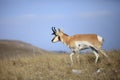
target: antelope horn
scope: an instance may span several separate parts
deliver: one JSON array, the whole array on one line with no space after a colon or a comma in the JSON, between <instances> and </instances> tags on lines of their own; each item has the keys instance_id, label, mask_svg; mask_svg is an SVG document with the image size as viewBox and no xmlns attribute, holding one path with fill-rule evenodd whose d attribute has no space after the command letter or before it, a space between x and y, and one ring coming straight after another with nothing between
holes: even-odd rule
<instances>
[{"instance_id":1,"label":"antelope horn","mask_svg":"<svg viewBox=\"0 0 120 80\"><path fill-rule=\"evenodd\" d=\"M56 33L56 30L54 26L53 28Z\"/></svg>"},{"instance_id":2,"label":"antelope horn","mask_svg":"<svg viewBox=\"0 0 120 80\"><path fill-rule=\"evenodd\" d=\"M55 27L52 27L52 31L53 31L52 35L55 35L56 31Z\"/></svg>"},{"instance_id":3,"label":"antelope horn","mask_svg":"<svg viewBox=\"0 0 120 80\"><path fill-rule=\"evenodd\" d=\"M52 31L55 32L56 32L55 29L55 27L52 27Z\"/></svg>"}]
</instances>

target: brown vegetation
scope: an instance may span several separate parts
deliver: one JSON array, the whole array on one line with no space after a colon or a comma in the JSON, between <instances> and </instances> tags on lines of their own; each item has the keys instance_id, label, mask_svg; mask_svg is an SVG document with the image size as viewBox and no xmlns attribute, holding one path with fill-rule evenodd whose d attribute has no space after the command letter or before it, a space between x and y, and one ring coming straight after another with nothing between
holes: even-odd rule
<instances>
[{"instance_id":1,"label":"brown vegetation","mask_svg":"<svg viewBox=\"0 0 120 80\"><path fill-rule=\"evenodd\" d=\"M34 47L34 55L30 55L33 53L32 50L25 47L23 48L19 48L19 49L15 47L13 49L13 44L11 45L9 43L9 46L12 46L12 47L8 47L8 44L7 42L7 46L3 45L0 44L0 57L1 55L0 62L0 80L119 80L120 78L120 50L107 51L106 53L108 54L109 58L110 59L105 58L103 55L99 55L101 56L97 64L94 63L95 55L90 53L84 54L80 54L80 61L78 62L76 58L76 54L74 57L74 65L71 65L70 63L69 54L58 54L50 52L45 51ZM18 54L22 54L22 56L18 55L12 56L10 56L12 53ZM78 73L72 71L74 70L82 71ZM16 45L18 46L22 43L20 43ZM9 56L6 56L8 53L9 55ZM29 47L31 46L33 45L29 45ZM4 52L5 55L3 55ZM26 46L28 45L27 43ZM18 51L15 50L17 49ZM22 44L24 44L23 42ZM5 53L4 51L5 49ZM2 51L2 55L1 54ZM2 58L3 57L5 58Z\"/></svg>"}]
</instances>

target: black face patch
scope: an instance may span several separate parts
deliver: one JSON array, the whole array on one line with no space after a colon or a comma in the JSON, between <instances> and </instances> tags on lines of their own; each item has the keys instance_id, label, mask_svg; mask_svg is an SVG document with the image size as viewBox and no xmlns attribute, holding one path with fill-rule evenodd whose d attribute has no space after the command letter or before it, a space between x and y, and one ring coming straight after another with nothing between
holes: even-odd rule
<instances>
[{"instance_id":1,"label":"black face patch","mask_svg":"<svg viewBox=\"0 0 120 80\"><path fill-rule=\"evenodd\" d=\"M52 43L53 41L55 38L55 37L51 40Z\"/></svg>"},{"instance_id":2,"label":"black face patch","mask_svg":"<svg viewBox=\"0 0 120 80\"><path fill-rule=\"evenodd\" d=\"M61 38L60 37L56 35L57 36L53 36L55 37L50 41L53 42L55 41L53 40L57 40L55 42L61 41Z\"/></svg>"}]
</instances>

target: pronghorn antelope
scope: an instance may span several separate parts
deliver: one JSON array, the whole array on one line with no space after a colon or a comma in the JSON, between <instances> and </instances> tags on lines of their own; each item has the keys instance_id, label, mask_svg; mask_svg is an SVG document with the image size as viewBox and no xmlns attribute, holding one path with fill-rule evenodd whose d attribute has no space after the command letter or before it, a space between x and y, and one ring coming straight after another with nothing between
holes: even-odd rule
<instances>
[{"instance_id":1,"label":"pronghorn antelope","mask_svg":"<svg viewBox=\"0 0 120 80\"><path fill-rule=\"evenodd\" d=\"M78 34L71 36L69 36L66 34L60 29L56 30L55 27L52 27L52 31L53 31L52 35L54 35L54 38L52 40L53 43L60 41L70 48L72 51L72 53L70 55L71 62L73 63L73 61L72 57L75 53L79 53L80 50L88 49L88 48L92 49L92 50L96 57L95 62L96 64L97 62L99 57L99 53L98 55L99 51L101 53L106 57L108 57L104 51L102 49L103 41L104 41L102 37L96 34ZM78 57L79 59L79 56Z\"/></svg>"}]
</instances>

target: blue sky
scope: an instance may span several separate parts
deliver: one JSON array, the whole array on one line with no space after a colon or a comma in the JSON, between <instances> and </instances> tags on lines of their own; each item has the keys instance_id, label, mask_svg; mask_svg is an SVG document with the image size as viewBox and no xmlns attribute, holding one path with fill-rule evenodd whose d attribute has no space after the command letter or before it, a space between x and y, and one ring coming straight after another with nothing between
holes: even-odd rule
<instances>
[{"instance_id":1,"label":"blue sky","mask_svg":"<svg viewBox=\"0 0 120 80\"><path fill-rule=\"evenodd\" d=\"M120 49L120 43L119 45L120 37L120 0L0 0L0 39L20 40L26 42L30 43L41 48L48 50L56 50L71 51L66 46L59 42L60 43L51 43L51 39L54 37L50 34L52 33L51 28L53 26L59 28L60 28L66 33L70 35L78 34L82 34L93 33L98 34L104 37L105 40L104 45L104 49Z\"/></svg>"}]
</instances>

